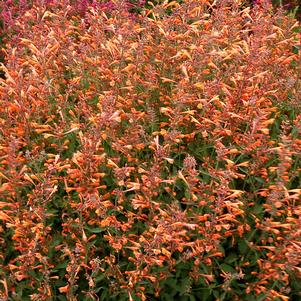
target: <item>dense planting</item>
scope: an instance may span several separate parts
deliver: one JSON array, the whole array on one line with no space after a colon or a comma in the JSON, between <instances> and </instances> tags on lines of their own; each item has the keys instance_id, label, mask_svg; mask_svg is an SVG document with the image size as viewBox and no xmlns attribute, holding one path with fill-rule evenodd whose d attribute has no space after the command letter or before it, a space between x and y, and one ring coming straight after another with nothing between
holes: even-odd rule
<instances>
[{"instance_id":1,"label":"dense planting","mask_svg":"<svg viewBox=\"0 0 301 301\"><path fill-rule=\"evenodd\" d=\"M300 300L301 256L301 179L301 102L300 25L294 18L272 8L266 0L251 8L236 0L214 1L188 0L152 5L148 10L138 3L134 8L126 6L124 1L112 1L113 6L87 4L82 13L72 5L65 7L63 1L36 1L14 19L13 26L6 33L5 64L1 67L5 75L0 82L0 288L2 300L262 300Z\"/></svg>"}]
</instances>

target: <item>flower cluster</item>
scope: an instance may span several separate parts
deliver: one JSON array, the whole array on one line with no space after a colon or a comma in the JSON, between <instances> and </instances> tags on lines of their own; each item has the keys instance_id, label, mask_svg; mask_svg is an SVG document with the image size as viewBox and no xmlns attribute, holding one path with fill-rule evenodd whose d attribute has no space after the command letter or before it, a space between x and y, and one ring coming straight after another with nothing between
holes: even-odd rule
<instances>
[{"instance_id":1,"label":"flower cluster","mask_svg":"<svg viewBox=\"0 0 301 301\"><path fill-rule=\"evenodd\" d=\"M4 300L168 300L248 300L287 300L300 296L301 233L300 174L301 169L300 108L300 24L291 16L275 11L268 5L245 6L238 0L216 1L202 0L164 1L148 6L138 14L131 11L130 1L54 1L34 1L28 6L19 1L24 10L14 17L13 31L7 31L5 62L1 67L5 78L0 80L0 210L0 297Z\"/></svg>"}]
</instances>

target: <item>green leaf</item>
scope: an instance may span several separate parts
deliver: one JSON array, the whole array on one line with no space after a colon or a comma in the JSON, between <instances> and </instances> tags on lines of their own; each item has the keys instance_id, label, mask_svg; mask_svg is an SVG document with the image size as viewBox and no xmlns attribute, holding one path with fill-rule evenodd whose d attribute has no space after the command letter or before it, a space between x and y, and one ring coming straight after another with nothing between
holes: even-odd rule
<instances>
[{"instance_id":1,"label":"green leaf","mask_svg":"<svg viewBox=\"0 0 301 301\"><path fill-rule=\"evenodd\" d=\"M98 228L92 228L87 226L83 227L88 231L92 233L100 233L105 231L107 230L102 228L96 227Z\"/></svg>"},{"instance_id":2,"label":"green leaf","mask_svg":"<svg viewBox=\"0 0 301 301\"><path fill-rule=\"evenodd\" d=\"M213 292L213 296L216 298L218 298L220 295L218 290L214 290Z\"/></svg>"},{"instance_id":3,"label":"green leaf","mask_svg":"<svg viewBox=\"0 0 301 301\"><path fill-rule=\"evenodd\" d=\"M190 301L196 301L196 299L193 295L189 295L189 297Z\"/></svg>"},{"instance_id":4,"label":"green leaf","mask_svg":"<svg viewBox=\"0 0 301 301\"><path fill-rule=\"evenodd\" d=\"M57 271L61 269L65 269L67 267L68 263L67 261L65 262L63 262L57 265L53 270L53 271Z\"/></svg>"},{"instance_id":5,"label":"green leaf","mask_svg":"<svg viewBox=\"0 0 301 301\"><path fill-rule=\"evenodd\" d=\"M196 300L199 300L204 301L211 300L209 299L212 293L212 290L207 288L203 289L201 289L198 294L194 293L194 296L198 297L197 298Z\"/></svg>"},{"instance_id":6,"label":"green leaf","mask_svg":"<svg viewBox=\"0 0 301 301\"><path fill-rule=\"evenodd\" d=\"M238 242L238 248L240 253L244 255L248 253L249 247L246 241L247 240L241 239Z\"/></svg>"},{"instance_id":7,"label":"green leaf","mask_svg":"<svg viewBox=\"0 0 301 301\"><path fill-rule=\"evenodd\" d=\"M258 215L264 211L264 209L262 205L260 204L255 204L252 208L253 213L257 216Z\"/></svg>"},{"instance_id":8,"label":"green leaf","mask_svg":"<svg viewBox=\"0 0 301 301\"><path fill-rule=\"evenodd\" d=\"M298 62L295 60L294 60L290 63L292 67L294 67L298 66Z\"/></svg>"},{"instance_id":9,"label":"green leaf","mask_svg":"<svg viewBox=\"0 0 301 301\"><path fill-rule=\"evenodd\" d=\"M190 193L189 190L185 190L184 195L187 200L189 200L191 196L190 197Z\"/></svg>"},{"instance_id":10,"label":"green leaf","mask_svg":"<svg viewBox=\"0 0 301 301\"><path fill-rule=\"evenodd\" d=\"M237 261L237 254L233 253L229 254L225 259L225 262L228 264L235 263L233 262Z\"/></svg>"},{"instance_id":11,"label":"green leaf","mask_svg":"<svg viewBox=\"0 0 301 301\"><path fill-rule=\"evenodd\" d=\"M62 237L60 236L56 236L56 238L52 241L51 245L51 249L52 248L59 245L62 241Z\"/></svg>"},{"instance_id":12,"label":"green leaf","mask_svg":"<svg viewBox=\"0 0 301 301\"><path fill-rule=\"evenodd\" d=\"M231 273L235 273L236 271L233 267L227 264L223 263L220 265L221 270L225 272Z\"/></svg>"},{"instance_id":13,"label":"green leaf","mask_svg":"<svg viewBox=\"0 0 301 301\"><path fill-rule=\"evenodd\" d=\"M95 281L96 283L101 281L105 278L105 274L104 273L100 275L95 278Z\"/></svg>"},{"instance_id":14,"label":"green leaf","mask_svg":"<svg viewBox=\"0 0 301 301\"><path fill-rule=\"evenodd\" d=\"M246 301L257 301L257 298L253 295L247 295L246 297Z\"/></svg>"},{"instance_id":15,"label":"green leaf","mask_svg":"<svg viewBox=\"0 0 301 301\"><path fill-rule=\"evenodd\" d=\"M301 26L299 26L293 29L292 28L292 32L299 33L301 32Z\"/></svg>"},{"instance_id":16,"label":"green leaf","mask_svg":"<svg viewBox=\"0 0 301 301\"><path fill-rule=\"evenodd\" d=\"M170 293L164 293L166 294L161 294L161 299L164 301L173 301L174 299L174 295L168 294Z\"/></svg>"},{"instance_id":17,"label":"green leaf","mask_svg":"<svg viewBox=\"0 0 301 301\"><path fill-rule=\"evenodd\" d=\"M178 291L179 288L177 283L176 279L172 278L169 278L166 282L167 285L172 288L176 291Z\"/></svg>"},{"instance_id":18,"label":"green leaf","mask_svg":"<svg viewBox=\"0 0 301 301\"><path fill-rule=\"evenodd\" d=\"M292 51L294 54L298 54L299 50L301 49L301 45L296 45L298 46L293 46Z\"/></svg>"}]
</instances>

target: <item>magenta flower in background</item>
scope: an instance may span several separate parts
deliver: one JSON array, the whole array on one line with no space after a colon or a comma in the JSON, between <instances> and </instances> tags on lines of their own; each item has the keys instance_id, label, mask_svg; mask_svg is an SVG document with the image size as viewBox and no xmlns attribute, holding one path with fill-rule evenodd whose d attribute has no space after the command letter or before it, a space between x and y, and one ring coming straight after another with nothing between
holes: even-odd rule
<instances>
[{"instance_id":1,"label":"magenta flower in background","mask_svg":"<svg viewBox=\"0 0 301 301\"><path fill-rule=\"evenodd\" d=\"M96 8L97 7L106 12L112 12L113 10L122 8L123 9L128 10L135 7L142 7L147 2L144 0L140 0L132 1L126 0L122 1L119 5L112 1L108 1L104 2L99 0L38 0L20 0L16 3L12 0L8 0L4 1L0 1L0 18L4 26L1 29L3 33L10 29L14 29L14 25L16 20L19 16L23 14L35 4L42 5L46 6L48 9L57 5L60 6L65 6L69 5L72 7L71 14L78 14L83 17L85 14L89 6Z\"/></svg>"},{"instance_id":2,"label":"magenta flower in background","mask_svg":"<svg viewBox=\"0 0 301 301\"><path fill-rule=\"evenodd\" d=\"M253 0L253 5L256 5L264 7L269 7L271 5L271 1L269 0Z\"/></svg>"}]
</instances>

